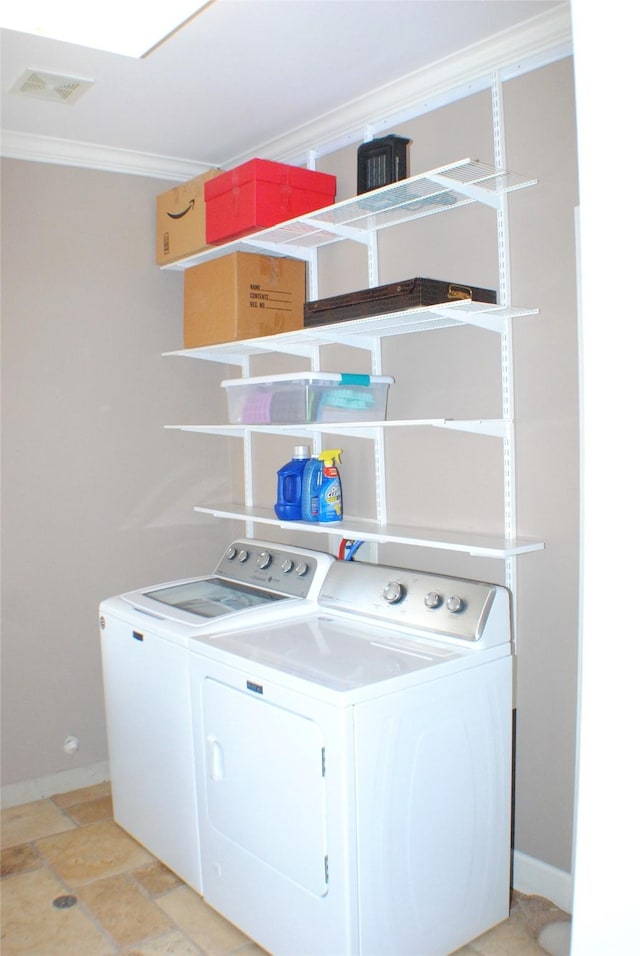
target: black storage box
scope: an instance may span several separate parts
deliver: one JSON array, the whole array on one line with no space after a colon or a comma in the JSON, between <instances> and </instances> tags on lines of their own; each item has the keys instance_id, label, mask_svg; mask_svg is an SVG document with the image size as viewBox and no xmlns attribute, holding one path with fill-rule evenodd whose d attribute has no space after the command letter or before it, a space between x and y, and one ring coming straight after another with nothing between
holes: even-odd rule
<instances>
[{"instance_id":1,"label":"black storage box","mask_svg":"<svg viewBox=\"0 0 640 956\"><path fill-rule=\"evenodd\" d=\"M391 134L387 136L372 140L363 144L358 148L357 157L357 193L360 194L407 178L407 146L411 140Z\"/></svg>"},{"instance_id":2,"label":"black storage box","mask_svg":"<svg viewBox=\"0 0 640 956\"><path fill-rule=\"evenodd\" d=\"M308 327L405 310L425 306L442 304L463 299L469 299L495 305L497 298L495 290L481 288L427 278L418 277L402 281L333 297L307 302L304 306L304 326Z\"/></svg>"}]
</instances>

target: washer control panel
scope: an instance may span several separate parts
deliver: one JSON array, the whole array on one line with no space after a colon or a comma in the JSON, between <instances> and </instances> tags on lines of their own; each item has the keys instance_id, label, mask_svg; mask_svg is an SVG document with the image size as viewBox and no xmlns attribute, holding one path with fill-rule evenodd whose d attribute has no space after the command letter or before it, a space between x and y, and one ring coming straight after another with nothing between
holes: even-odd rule
<instances>
[{"instance_id":1,"label":"washer control panel","mask_svg":"<svg viewBox=\"0 0 640 956\"><path fill-rule=\"evenodd\" d=\"M509 632L509 597L506 588L493 584L411 570L347 561L336 561L330 569L320 591L319 603L322 607L369 618L381 624L393 624L467 642L482 642L495 603L501 604L501 619L506 619Z\"/></svg>"},{"instance_id":2,"label":"washer control panel","mask_svg":"<svg viewBox=\"0 0 640 956\"><path fill-rule=\"evenodd\" d=\"M334 559L328 554L256 540L242 539L232 543L227 547L218 564L215 571L216 576L237 583L250 585L285 594L289 596L307 598L315 579L323 576Z\"/></svg>"}]
</instances>

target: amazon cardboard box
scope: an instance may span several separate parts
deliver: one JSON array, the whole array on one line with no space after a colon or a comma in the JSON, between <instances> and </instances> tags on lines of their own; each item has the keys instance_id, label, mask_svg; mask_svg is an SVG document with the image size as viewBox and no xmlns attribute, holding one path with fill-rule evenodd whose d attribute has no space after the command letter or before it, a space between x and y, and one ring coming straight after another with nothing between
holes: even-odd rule
<instances>
[{"instance_id":1,"label":"amazon cardboard box","mask_svg":"<svg viewBox=\"0 0 640 956\"><path fill-rule=\"evenodd\" d=\"M302 329L304 304L306 295L306 267L304 262L289 258L268 256L243 252L238 252L193 266L184 272L184 348L192 348Z\"/></svg>"},{"instance_id":2,"label":"amazon cardboard box","mask_svg":"<svg viewBox=\"0 0 640 956\"><path fill-rule=\"evenodd\" d=\"M213 169L187 182L180 184L156 197L156 262L160 265L167 264L198 253L208 248L206 239L204 186L206 182L221 174L222 170Z\"/></svg>"}]
</instances>

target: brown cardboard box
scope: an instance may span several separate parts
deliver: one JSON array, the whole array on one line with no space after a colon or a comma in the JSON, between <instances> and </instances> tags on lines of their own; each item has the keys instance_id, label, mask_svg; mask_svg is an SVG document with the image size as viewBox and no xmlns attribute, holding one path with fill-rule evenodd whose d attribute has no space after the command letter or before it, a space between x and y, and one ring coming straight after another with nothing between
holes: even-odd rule
<instances>
[{"instance_id":1,"label":"brown cardboard box","mask_svg":"<svg viewBox=\"0 0 640 956\"><path fill-rule=\"evenodd\" d=\"M303 328L303 311L306 289L306 268L304 262L293 259L238 252L194 266L184 271L184 347L190 348L296 330Z\"/></svg>"},{"instance_id":2,"label":"brown cardboard box","mask_svg":"<svg viewBox=\"0 0 640 956\"><path fill-rule=\"evenodd\" d=\"M208 248L205 235L205 213L204 184L222 173L222 170L214 169L156 196L156 262L161 265L173 262L197 253Z\"/></svg>"}]
</instances>

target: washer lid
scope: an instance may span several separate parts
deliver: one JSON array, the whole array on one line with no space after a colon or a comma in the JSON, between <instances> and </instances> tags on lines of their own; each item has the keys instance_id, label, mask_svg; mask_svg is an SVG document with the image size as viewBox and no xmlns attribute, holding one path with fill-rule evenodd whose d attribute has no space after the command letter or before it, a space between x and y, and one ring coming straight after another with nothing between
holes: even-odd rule
<instances>
[{"instance_id":1,"label":"washer lid","mask_svg":"<svg viewBox=\"0 0 640 956\"><path fill-rule=\"evenodd\" d=\"M314 683L334 691L343 692L388 680L474 654L473 649L442 646L389 628L372 626L367 622L326 615L315 615L289 622L285 621L239 632L218 634L209 644L206 637L198 638L195 644L208 644L206 656L229 663L228 655L232 654L258 665L263 665L295 678Z\"/></svg>"},{"instance_id":2,"label":"washer lid","mask_svg":"<svg viewBox=\"0 0 640 956\"><path fill-rule=\"evenodd\" d=\"M280 601L295 600L289 596L277 592L258 589L238 582L230 582L216 576L171 583L122 595L123 600L140 610L148 612L163 619L184 623L193 627L202 627L213 620L232 614L240 614L270 605Z\"/></svg>"}]
</instances>

